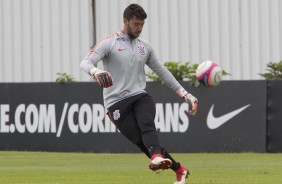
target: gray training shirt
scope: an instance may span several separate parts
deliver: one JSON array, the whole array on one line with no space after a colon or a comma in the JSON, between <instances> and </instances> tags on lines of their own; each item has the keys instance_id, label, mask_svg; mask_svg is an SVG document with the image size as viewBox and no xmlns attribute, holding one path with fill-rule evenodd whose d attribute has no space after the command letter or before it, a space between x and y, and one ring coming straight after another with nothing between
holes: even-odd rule
<instances>
[{"instance_id":1,"label":"gray training shirt","mask_svg":"<svg viewBox=\"0 0 282 184\"><path fill-rule=\"evenodd\" d=\"M104 98L104 104L106 108L110 107L117 102L132 96L142 93L146 93L145 89L146 85L145 68L144 70L145 64L161 78L164 83L174 91L176 92L182 87L168 70L161 64L156 56L154 51L149 43L139 38L132 39L127 35L121 32L118 32L98 42L85 59L81 62L80 66L85 72L90 73L90 71L99 61L103 61L104 70L111 74L113 81L113 85L108 88L104 88L103 94Z\"/></svg>"}]
</instances>

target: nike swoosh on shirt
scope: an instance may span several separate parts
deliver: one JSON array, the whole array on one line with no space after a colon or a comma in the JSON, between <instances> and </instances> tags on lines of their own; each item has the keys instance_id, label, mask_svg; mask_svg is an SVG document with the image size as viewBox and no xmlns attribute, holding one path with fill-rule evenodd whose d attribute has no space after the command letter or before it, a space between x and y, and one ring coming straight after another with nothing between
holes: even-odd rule
<instances>
[{"instance_id":1,"label":"nike swoosh on shirt","mask_svg":"<svg viewBox=\"0 0 282 184\"><path fill-rule=\"evenodd\" d=\"M124 48L119 48L118 51L122 51L126 49Z\"/></svg>"},{"instance_id":2,"label":"nike swoosh on shirt","mask_svg":"<svg viewBox=\"0 0 282 184\"><path fill-rule=\"evenodd\" d=\"M214 117L213 112L214 105L213 104L208 114L207 119L207 124L208 128L213 129L215 129L221 126L238 114L244 110L252 104L249 104L245 106L228 113L223 115L219 117Z\"/></svg>"}]
</instances>

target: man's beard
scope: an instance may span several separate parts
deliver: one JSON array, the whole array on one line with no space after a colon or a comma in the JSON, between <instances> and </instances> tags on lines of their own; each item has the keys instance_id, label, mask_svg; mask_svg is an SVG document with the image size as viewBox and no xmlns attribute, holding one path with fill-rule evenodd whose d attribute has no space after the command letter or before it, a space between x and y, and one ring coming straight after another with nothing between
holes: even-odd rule
<instances>
[{"instance_id":1,"label":"man's beard","mask_svg":"<svg viewBox=\"0 0 282 184\"><path fill-rule=\"evenodd\" d=\"M128 37L129 35L130 39L134 39L138 37L134 36L131 32L129 34L128 32Z\"/></svg>"},{"instance_id":2,"label":"man's beard","mask_svg":"<svg viewBox=\"0 0 282 184\"><path fill-rule=\"evenodd\" d=\"M134 35L131 30L129 26L127 30L128 36L131 38L129 39L134 39L138 37Z\"/></svg>"}]
</instances>

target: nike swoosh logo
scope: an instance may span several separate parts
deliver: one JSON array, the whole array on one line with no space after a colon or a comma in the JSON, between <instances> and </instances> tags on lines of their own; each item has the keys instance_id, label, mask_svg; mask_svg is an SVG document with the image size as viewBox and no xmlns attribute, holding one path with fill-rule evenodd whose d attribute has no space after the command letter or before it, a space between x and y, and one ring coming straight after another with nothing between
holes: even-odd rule
<instances>
[{"instance_id":1,"label":"nike swoosh logo","mask_svg":"<svg viewBox=\"0 0 282 184\"><path fill-rule=\"evenodd\" d=\"M123 48L119 48L118 51L122 51L126 49Z\"/></svg>"},{"instance_id":2,"label":"nike swoosh logo","mask_svg":"<svg viewBox=\"0 0 282 184\"><path fill-rule=\"evenodd\" d=\"M223 115L219 117L214 117L213 112L214 105L213 104L208 114L207 119L207 124L208 128L213 129L215 129L221 126L238 114L244 110L252 104L249 104L233 111Z\"/></svg>"}]
</instances>

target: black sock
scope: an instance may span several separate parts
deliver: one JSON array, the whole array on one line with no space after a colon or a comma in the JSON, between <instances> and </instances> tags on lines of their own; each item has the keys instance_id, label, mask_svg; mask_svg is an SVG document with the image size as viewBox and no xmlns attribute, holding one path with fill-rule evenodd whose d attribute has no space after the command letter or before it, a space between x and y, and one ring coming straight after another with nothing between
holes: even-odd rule
<instances>
[{"instance_id":1,"label":"black sock","mask_svg":"<svg viewBox=\"0 0 282 184\"><path fill-rule=\"evenodd\" d=\"M162 152L163 157L166 158L170 159L172 162L172 164L170 168L175 171L175 170L179 169L181 165L180 164L179 162L176 162L166 150L162 148L161 150Z\"/></svg>"},{"instance_id":2,"label":"black sock","mask_svg":"<svg viewBox=\"0 0 282 184\"><path fill-rule=\"evenodd\" d=\"M151 156L155 154L162 154L161 149L162 148L158 145L150 145L152 146L148 146L148 151Z\"/></svg>"},{"instance_id":3,"label":"black sock","mask_svg":"<svg viewBox=\"0 0 282 184\"><path fill-rule=\"evenodd\" d=\"M151 156L148 150L144 145L142 142L142 145L138 145L138 146L142 152L144 152L147 157L150 158L151 158Z\"/></svg>"}]
</instances>

